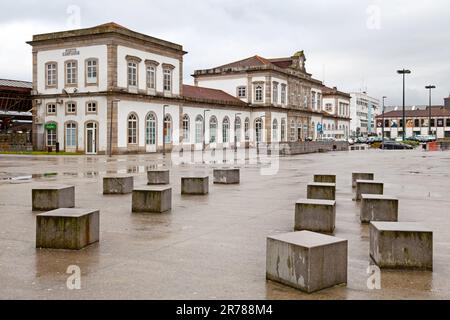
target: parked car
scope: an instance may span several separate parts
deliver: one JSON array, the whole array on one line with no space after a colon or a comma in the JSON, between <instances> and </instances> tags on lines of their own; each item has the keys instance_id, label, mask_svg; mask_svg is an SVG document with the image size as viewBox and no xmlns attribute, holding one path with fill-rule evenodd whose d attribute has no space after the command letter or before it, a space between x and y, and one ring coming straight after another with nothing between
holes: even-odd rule
<instances>
[{"instance_id":1,"label":"parked car","mask_svg":"<svg viewBox=\"0 0 450 320\"><path fill-rule=\"evenodd\" d=\"M367 138L363 137L359 137L356 139L356 143L367 143Z\"/></svg>"},{"instance_id":2,"label":"parked car","mask_svg":"<svg viewBox=\"0 0 450 320\"><path fill-rule=\"evenodd\" d=\"M350 138L348 140L349 145L354 145L355 141L354 139Z\"/></svg>"},{"instance_id":3,"label":"parked car","mask_svg":"<svg viewBox=\"0 0 450 320\"><path fill-rule=\"evenodd\" d=\"M383 141L382 137L374 136L372 136L368 138L367 141L368 144L372 144L377 142L381 142Z\"/></svg>"},{"instance_id":4,"label":"parked car","mask_svg":"<svg viewBox=\"0 0 450 320\"><path fill-rule=\"evenodd\" d=\"M418 135L414 137L418 140L415 141L424 142L431 142L436 141L436 136L432 135Z\"/></svg>"},{"instance_id":5,"label":"parked car","mask_svg":"<svg viewBox=\"0 0 450 320\"><path fill-rule=\"evenodd\" d=\"M403 150L407 149L408 150L413 149L413 147L409 145L405 144L395 141L386 141L380 145L380 149L389 150Z\"/></svg>"}]
</instances>

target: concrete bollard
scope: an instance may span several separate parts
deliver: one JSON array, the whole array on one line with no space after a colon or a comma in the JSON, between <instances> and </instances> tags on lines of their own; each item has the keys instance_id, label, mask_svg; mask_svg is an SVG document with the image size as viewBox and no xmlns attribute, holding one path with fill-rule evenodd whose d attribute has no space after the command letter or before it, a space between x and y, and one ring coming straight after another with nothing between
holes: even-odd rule
<instances>
[{"instance_id":1,"label":"concrete bollard","mask_svg":"<svg viewBox=\"0 0 450 320\"><path fill-rule=\"evenodd\" d=\"M356 183L356 201L360 201L361 199L361 195L364 194L378 194L382 195L384 191L384 184L381 182L369 180L357 180Z\"/></svg>"},{"instance_id":2,"label":"concrete bollard","mask_svg":"<svg viewBox=\"0 0 450 320\"><path fill-rule=\"evenodd\" d=\"M99 241L99 225L100 223L99 210L93 209L65 208L62 208L36 215L36 248L43 248L77 250L81 249L89 245Z\"/></svg>"},{"instance_id":3,"label":"concrete bollard","mask_svg":"<svg viewBox=\"0 0 450 320\"><path fill-rule=\"evenodd\" d=\"M156 185L169 184L170 182L170 171L167 169L157 169L153 170L149 170L147 171L147 175L148 185Z\"/></svg>"},{"instance_id":4,"label":"concrete bollard","mask_svg":"<svg viewBox=\"0 0 450 320\"><path fill-rule=\"evenodd\" d=\"M314 182L319 183L336 183L336 175L326 174L315 174L314 177Z\"/></svg>"},{"instance_id":5,"label":"concrete bollard","mask_svg":"<svg viewBox=\"0 0 450 320\"><path fill-rule=\"evenodd\" d=\"M406 222L370 222L370 255L374 262L381 268L418 269L433 270L433 234L431 230L416 223Z\"/></svg>"},{"instance_id":6,"label":"concrete bollard","mask_svg":"<svg viewBox=\"0 0 450 320\"><path fill-rule=\"evenodd\" d=\"M302 291L309 293L338 285L347 283L348 244L347 240L340 239L335 237L308 231L295 232L275 235L267 238L266 264L266 278L301 290Z\"/></svg>"},{"instance_id":7,"label":"concrete bollard","mask_svg":"<svg viewBox=\"0 0 450 320\"><path fill-rule=\"evenodd\" d=\"M295 209L295 226L294 228L296 231L307 230L315 232L333 233L335 228L336 201L330 200L302 199L300 199L296 202Z\"/></svg>"},{"instance_id":8,"label":"concrete bollard","mask_svg":"<svg viewBox=\"0 0 450 320\"><path fill-rule=\"evenodd\" d=\"M360 219L362 223L367 223L371 221L398 221L398 200L397 198L384 195L372 194L361 194L361 200Z\"/></svg>"},{"instance_id":9,"label":"concrete bollard","mask_svg":"<svg viewBox=\"0 0 450 320\"><path fill-rule=\"evenodd\" d=\"M372 173L371 173L356 172L352 173L352 187L355 188L356 188L356 181L359 180L374 180L374 174Z\"/></svg>"},{"instance_id":10,"label":"concrete bollard","mask_svg":"<svg viewBox=\"0 0 450 320\"><path fill-rule=\"evenodd\" d=\"M307 185L307 199L311 199L335 200L336 189L336 185L332 183L311 183Z\"/></svg>"},{"instance_id":11,"label":"concrete bollard","mask_svg":"<svg viewBox=\"0 0 450 320\"><path fill-rule=\"evenodd\" d=\"M132 192L132 212L141 212L158 213L162 213L171 210L172 202L172 188L165 186L148 186L146 187L135 188Z\"/></svg>"},{"instance_id":12,"label":"concrete bollard","mask_svg":"<svg viewBox=\"0 0 450 320\"><path fill-rule=\"evenodd\" d=\"M222 169L214 169L213 172L213 183L218 184L239 184L240 182L240 169L238 168L224 168Z\"/></svg>"},{"instance_id":13,"label":"concrete bollard","mask_svg":"<svg viewBox=\"0 0 450 320\"><path fill-rule=\"evenodd\" d=\"M207 176L200 176L196 177L182 177L181 180L181 192L182 194L191 195L205 195L209 193L209 177Z\"/></svg>"},{"instance_id":14,"label":"concrete bollard","mask_svg":"<svg viewBox=\"0 0 450 320\"><path fill-rule=\"evenodd\" d=\"M56 209L61 208L73 208L75 205L75 187L67 185L55 185L51 186L48 186L37 188L32 189L32 211L47 211Z\"/></svg>"},{"instance_id":15,"label":"concrete bollard","mask_svg":"<svg viewBox=\"0 0 450 320\"><path fill-rule=\"evenodd\" d=\"M134 185L134 180L133 176L132 176L113 175L115 176L107 176L103 178L103 194L127 194L132 192Z\"/></svg>"}]
</instances>

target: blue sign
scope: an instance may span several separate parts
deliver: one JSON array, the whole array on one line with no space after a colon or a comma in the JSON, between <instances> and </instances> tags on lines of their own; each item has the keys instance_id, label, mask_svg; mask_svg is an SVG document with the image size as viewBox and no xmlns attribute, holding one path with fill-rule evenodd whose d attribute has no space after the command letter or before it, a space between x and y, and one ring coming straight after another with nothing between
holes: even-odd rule
<instances>
[{"instance_id":1,"label":"blue sign","mask_svg":"<svg viewBox=\"0 0 450 320\"><path fill-rule=\"evenodd\" d=\"M320 133L324 132L323 131L323 127L321 123L318 123L317 126L317 131Z\"/></svg>"}]
</instances>

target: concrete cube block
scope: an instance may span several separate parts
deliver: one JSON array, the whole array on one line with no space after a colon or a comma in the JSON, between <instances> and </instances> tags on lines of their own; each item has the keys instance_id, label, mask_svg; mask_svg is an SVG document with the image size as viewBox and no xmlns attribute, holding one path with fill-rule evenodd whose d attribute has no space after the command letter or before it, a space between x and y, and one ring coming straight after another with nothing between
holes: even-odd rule
<instances>
[{"instance_id":1,"label":"concrete cube block","mask_svg":"<svg viewBox=\"0 0 450 320\"><path fill-rule=\"evenodd\" d=\"M181 180L181 192L182 194L193 195L205 195L209 193L209 177L207 176L200 176L196 177L182 177Z\"/></svg>"},{"instance_id":2,"label":"concrete cube block","mask_svg":"<svg viewBox=\"0 0 450 320\"><path fill-rule=\"evenodd\" d=\"M340 239L335 237L308 231L301 231L267 237L266 267L266 278L301 290L305 292L309 293L334 286L347 283L347 273L348 245L347 240Z\"/></svg>"},{"instance_id":3,"label":"concrete cube block","mask_svg":"<svg viewBox=\"0 0 450 320\"><path fill-rule=\"evenodd\" d=\"M134 180L133 176L128 176L117 175L113 176L107 176L103 178L103 194L126 194L131 193L134 187Z\"/></svg>"},{"instance_id":4,"label":"concrete cube block","mask_svg":"<svg viewBox=\"0 0 450 320\"><path fill-rule=\"evenodd\" d=\"M36 215L36 248L43 248L78 250L99 241L99 225L100 223L99 210L95 209L65 208L62 208Z\"/></svg>"},{"instance_id":5,"label":"concrete cube block","mask_svg":"<svg viewBox=\"0 0 450 320\"><path fill-rule=\"evenodd\" d=\"M148 186L146 187L135 188L132 193L132 212L139 212L160 213L165 212L171 209L172 201L172 188L165 186Z\"/></svg>"},{"instance_id":6,"label":"concrete cube block","mask_svg":"<svg viewBox=\"0 0 450 320\"><path fill-rule=\"evenodd\" d=\"M356 200L359 201L361 200L361 195L364 194L378 194L382 195L383 193L384 185L382 182L369 180L357 180L356 183Z\"/></svg>"},{"instance_id":7,"label":"concrete cube block","mask_svg":"<svg viewBox=\"0 0 450 320\"><path fill-rule=\"evenodd\" d=\"M398 221L398 199L394 197L390 196L374 194L362 194L361 197L360 219L362 223L367 223L371 221Z\"/></svg>"},{"instance_id":8,"label":"concrete cube block","mask_svg":"<svg viewBox=\"0 0 450 320\"><path fill-rule=\"evenodd\" d=\"M315 174L314 177L314 182L321 183L336 183L336 175L326 174Z\"/></svg>"},{"instance_id":9,"label":"concrete cube block","mask_svg":"<svg viewBox=\"0 0 450 320\"><path fill-rule=\"evenodd\" d=\"M148 185L156 185L169 184L170 182L170 171L167 169L157 169L153 170L149 170L147 171L147 175Z\"/></svg>"},{"instance_id":10,"label":"concrete cube block","mask_svg":"<svg viewBox=\"0 0 450 320\"><path fill-rule=\"evenodd\" d=\"M75 187L67 185L51 185L32 189L32 211L45 211L52 210L60 208L73 208L75 205Z\"/></svg>"},{"instance_id":11,"label":"concrete cube block","mask_svg":"<svg viewBox=\"0 0 450 320\"><path fill-rule=\"evenodd\" d=\"M352 174L352 187L356 188L356 181L359 180L374 180L374 175L375 174L371 173L355 172L353 173Z\"/></svg>"},{"instance_id":12,"label":"concrete cube block","mask_svg":"<svg viewBox=\"0 0 450 320\"><path fill-rule=\"evenodd\" d=\"M307 185L307 199L311 199L335 200L336 188L336 184L332 183L311 183Z\"/></svg>"},{"instance_id":13,"label":"concrete cube block","mask_svg":"<svg viewBox=\"0 0 450 320\"><path fill-rule=\"evenodd\" d=\"M239 184L240 182L240 169L238 168L223 168L221 169L215 169L213 170L213 174L214 180L212 181L216 184Z\"/></svg>"},{"instance_id":14,"label":"concrete cube block","mask_svg":"<svg viewBox=\"0 0 450 320\"><path fill-rule=\"evenodd\" d=\"M333 233L335 226L336 205L336 201L332 200L303 199L300 199L296 202L295 209L295 230L307 230L316 232Z\"/></svg>"},{"instance_id":15,"label":"concrete cube block","mask_svg":"<svg viewBox=\"0 0 450 320\"><path fill-rule=\"evenodd\" d=\"M370 255L374 262L381 268L418 269L433 270L433 234L431 230L417 223L405 222L370 222Z\"/></svg>"}]
</instances>

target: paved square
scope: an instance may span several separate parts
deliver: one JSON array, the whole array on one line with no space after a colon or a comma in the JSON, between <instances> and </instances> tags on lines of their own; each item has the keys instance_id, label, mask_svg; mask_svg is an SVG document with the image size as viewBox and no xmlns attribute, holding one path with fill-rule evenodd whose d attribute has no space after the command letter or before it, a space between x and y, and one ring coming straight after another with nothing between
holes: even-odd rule
<instances>
[{"instance_id":1,"label":"paved square","mask_svg":"<svg viewBox=\"0 0 450 320\"><path fill-rule=\"evenodd\" d=\"M261 175L261 167L253 159L247 164L236 164L241 170L241 184L232 186L211 184L207 196L181 196L181 176L208 174L212 178L213 168L234 165L219 163L208 166L201 163L173 165L168 161L164 162L161 155L132 155L109 158L105 156L84 156L62 157L0 156L0 284L0 299L100 299L308 299L450 299L450 211L450 152L392 151L371 150L362 151L323 153L284 157L279 159L279 172L274 175ZM348 240L348 286L330 288L308 295L297 290L265 279L266 236L293 231L295 201L306 196L306 186L311 180L311 173L327 171L337 175L336 237ZM434 231L433 272L413 271L381 271L381 290L370 290L367 286L369 260L369 227L360 223L360 204L352 201L352 175L353 171L374 172L377 180L384 181L386 193L400 199L399 221L418 222ZM54 184L73 184L76 189L76 207L101 209L100 242L77 252L35 249L35 212L31 212L31 189L44 182ZM131 194L102 196L102 178L110 174L130 174L135 176L135 187L147 185L147 169L162 168L165 163L170 170L173 192L172 209L170 213L151 215L131 212ZM65 272L70 264L81 267L81 290L68 290L66 284L69 275Z\"/></svg>"}]
</instances>

